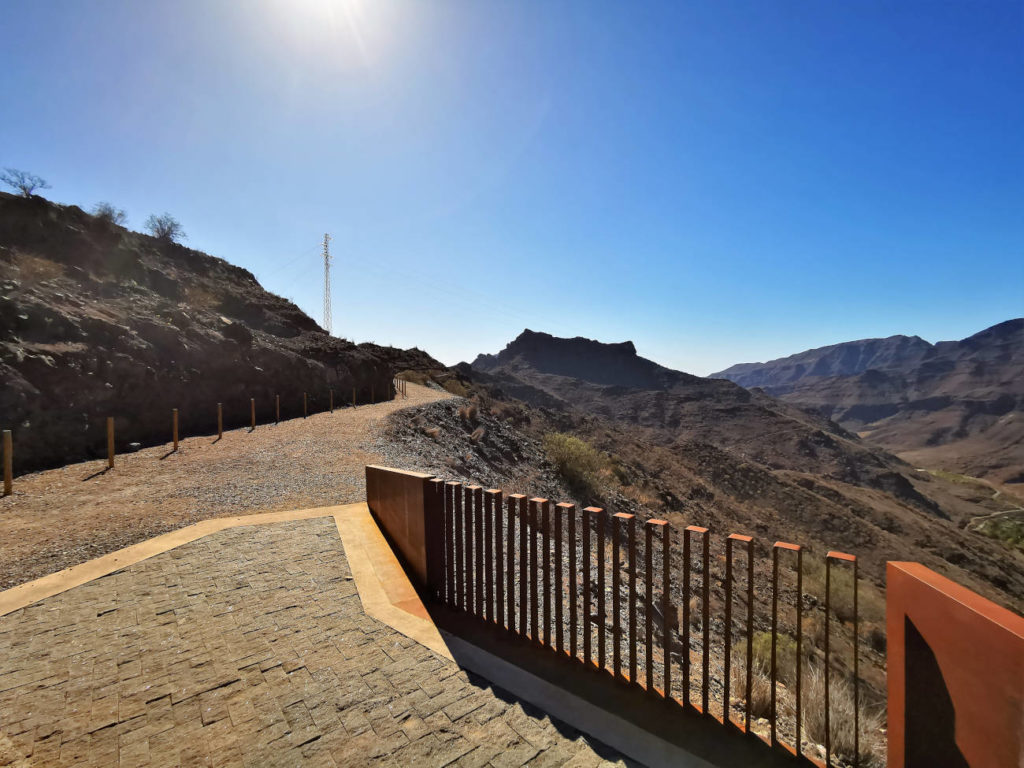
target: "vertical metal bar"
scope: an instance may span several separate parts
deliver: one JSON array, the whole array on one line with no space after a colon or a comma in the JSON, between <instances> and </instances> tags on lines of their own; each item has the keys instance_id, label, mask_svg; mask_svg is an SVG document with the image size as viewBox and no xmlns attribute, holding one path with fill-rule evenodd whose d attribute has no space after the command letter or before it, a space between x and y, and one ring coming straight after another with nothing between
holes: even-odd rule
<instances>
[{"instance_id":1,"label":"vertical metal bar","mask_svg":"<svg viewBox=\"0 0 1024 768\"><path fill-rule=\"evenodd\" d=\"M505 608L505 577L504 524L505 520L503 498L501 489L493 489L494 538L495 558L494 588L495 592L495 621L499 626L504 625L506 619Z\"/></svg>"},{"instance_id":2,"label":"vertical metal bar","mask_svg":"<svg viewBox=\"0 0 1024 768\"><path fill-rule=\"evenodd\" d=\"M504 610L503 591L504 575L502 550L503 538L501 510L501 491L497 489L490 489L486 492L489 500L486 507L490 534L487 547L487 570L488 578L487 587L488 621L495 622L500 625L504 622Z\"/></svg>"},{"instance_id":3,"label":"vertical metal bar","mask_svg":"<svg viewBox=\"0 0 1024 768\"><path fill-rule=\"evenodd\" d=\"M854 609L853 628L854 680L854 768L859 768L860 760L859 740L860 732L859 703L859 637L858 626L859 622L858 607L858 561L854 557L853 562L853 605Z\"/></svg>"},{"instance_id":4,"label":"vertical metal bar","mask_svg":"<svg viewBox=\"0 0 1024 768\"><path fill-rule=\"evenodd\" d=\"M218 439L221 439L223 436L223 414L222 403L217 403L217 417Z\"/></svg>"},{"instance_id":5,"label":"vertical metal bar","mask_svg":"<svg viewBox=\"0 0 1024 768\"><path fill-rule=\"evenodd\" d=\"M445 517L446 583L446 590L447 604L451 607L456 607L455 575L457 571L457 565L454 552L455 540L454 501L455 487L459 484L452 481L445 483L445 501L444 505Z\"/></svg>"},{"instance_id":6,"label":"vertical metal bar","mask_svg":"<svg viewBox=\"0 0 1024 768\"><path fill-rule=\"evenodd\" d=\"M465 560L465 599L464 604L468 613L476 614L475 588L474 547L475 538L474 533L473 491L475 486L469 485L464 487L464 508Z\"/></svg>"},{"instance_id":7,"label":"vertical metal bar","mask_svg":"<svg viewBox=\"0 0 1024 768\"><path fill-rule=\"evenodd\" d=\"M702 625L703 637L702 660L702 710L705 715L709 710L710 666L710 557L709 550L710 536L706 528L703 534L702 558L703 564L702 587Z\"/></svg>"},{"instance_id":8,"label":"vertical metal bar","mask_svg":"<svg viewBox=\"0 0 1024 768\"><path fill-rule=\"evenodd\" d=\"M279 424L280 420L280 395L276 393L275 398L275 424Z\"/></svg>"},{"instance_id":9,"label":"vertical metal bar","mask_svg":"<svg viewBox=\"0 0 1024 768\"><path fill-rule=\"evenodd\" d=\"M255 402L255 399L251 397L250 401L251 421L251 431L254 431L256 427Z\"/></svg>"},{"instance_id":10,"label":"vertical metal bar","mask_svg":"<svg viewBox=\"0 0 1024 768\"><path fill-rule=\"evenodd\" d=\"M653 556L652 558L654 521L648 520L644 526L645 538L645 628L646 686L647 692L654 693L653 632Z\"/></svg>"},{"instance_id":11,"label":"vertical metal bar","mask_svg":"<svg viewBox=\"0 0 1024 768\"><path fill-rule=\"evenodd\" d=\"M577 604L578 585L576 563L576 509L574 504L566 504L566 515L568 519L567 533L569 602L569 653L572 658L576 658L578 647L577 633L578 629Z\"/></svg>"},{"instance_id":12,"label":"vertical metal bar","mask_svg":"<svg viewBox=\"0 0 1024 768\"><path fill-rule=\"evenodd\" d=\"M173 408L172 411L172 430L173 450L177 452L179 445L179 412L177 408Z\"/></svg>"},{"instance_id":13,"label":"vertical metal bar","mask_svg":"<svg viewBox=\"0 0 1024 768\"><path fill-rule=\"evenodd\" d=\"M464 597L465 567L464 534L463 536L464 519L462 508L462 502L463 496L461 483L452 482L454 504L453 508L455 540L455 554L456 574L455 578L456 596L456 606L461 609L466 609Z\"/></svg>"},{"instance_id":14,"label":"vertical metal bar","mask_svg":"<svg viewBox=\"0 0 1024 768\"><path fill-rule=\"evenodd\" d=\"M748 537L747 558L747 608L746 659L745 698L746 702L745 725L746 732L750 733L751 721L752 676L753 666L752 652L753 646L754 612L754 556L753 539Z\"/></svg>"},{"instance_id":15,"label":"vertical metal bar","mask_svg":"<svg viewBox=\"0 0 1024 768\"><path fill-rule=\"evenodd\" d=\"M477 616L484 618L485 614L484 607L484 583L485 579L484 564L484 542L485 536L483 506L483 490L481 486L473 486L474 506L474 530L475 538L474 542L475 562L475 611Z\"/></svg>"},{"instance_id":16,"label":"vertical metal bar","mask_svg":"<svg viewBox=\"0 0 1024 768\"><path fill-rule=\"evenodd\" d=\"M519 500L519 543L520 547L519 570L519 632L524 638L529 636L528 612L529 566L528 543L527 539L529 526L527 517L528 513L528 503L525 496L521 496Z\"/></svg>"},{"instance_id":17,"label":"vertical metal bar","mask_svg":"<svg viewBox=\"0 0 1024 768\"><path fill-rule=\"evenodd\" d=\"M329 409L331 413L333 413L334 407L333 393L333 389L329 389Z\"/></svg>"},{"instance_id":18,"label":"vertical metal bar","mask_svg":"<svg viewBox=\"0 0 1024 768\"><path fill-rule=\"evenodd\" d=\"M554 563L555 633L555 649L560 653L564 652L564 631L563 594L564 590L563 569L563 524L564 514L571 505L564 503L558 503L554 509L554 522L555 540Z\"/></svg>"},{"instance_id":19,"label":"vertical metal bar","mask_svg":"<svg viewBox=\"0 0 1024 768\"><path fill-rule=\"evenodd\" d=\"M770 743L774 746L777 742L777 698L776 691L777 669L777 642L778 620L778 550L777 546L772 549L773 556L771 633L770 694Z\"/></svg>"},{"instance_id":20,"label":"vertical metal bar","mask_svg":"<svg viewBox=\"0 0 1024 768\"><path fill-rule=\"evenodd\" d=\"M539 629L539 577L537 536L539 507L544 500L539 498L534 498L529 500L529 526L530 563L529 580L530 602L530 638L536 642L540 640Z\"/></svg>"},{"instance_id":21,"label":"vertical metal bar","mask_svg":"<svg viewBox=\"0 0 1024 768\"><path fill-rule=\"evenodd\" d=\"M684 561L683 574L683 621L682 658L683 679L682 684L682 697L685 704L689 704L690 700L691 680L690 658L691 640L690 634L691 622L690 610L691 570L692 559L691 546L691 536L695 526L688 526L684 529L683 548L683 557Z\"/></svg>"},{"instance_id":22,"label":"vertical metal bar","mask_svg":"<svg viewBox=\"0 0 1024 768\"><path fill-rule=\"evenodd\" d=\"M671 529L667 521L660 521L662 525L663 590L662 599L663 634L664 654L664 695L666 699L671 699L671 638L670 634L671 624L671 599L670 590L671 550L670 543Z\"/></svg>"},{"instance_id":23,"label":"vertical metal bar","mask_svg":"<svg viewBox=\"0 0 1024 768\"><path fill-rule=\"evenodd\" d=\"M596 542L597 552L595 560L598 568L597 574L598 632L597 644L598 668L602 670L606 669L606 573L605 550L605 515L603 509L595 508L594 516L597 528L597 538Z\"/></svg>"},{"instance_id":24,"label":"vertical metal bar","mask_svg":"<svg viewBox=\"0 0 1024 768\"><path fill-rule=\"evenodd\" d=\"M506 564L507 572L507 627L510 632L515 632L517 628L516 621L516 596L515 587L516 559L516 521L519 502L524 497L520 494L513 494L508 497L507 503L506 528L507 560Z\"/></svg>"},{"instance_id":25,"label":"vertical metal bar","mask_svg":"<svg viewBox=\"0 0 1024 768\"><path fill-rule=\"evenodd\" d=\"M592 508L585 508L582 512L581 522L582 532L582 549L581 562L583 591L582 598L583 660L585 664L589 665L591 661L591 621L590 616L591 594L591 556L590 533L590 512Z\"/></svg>"},{"instance_id":26,"label":"vertical metal bar","mask_svg":"<svg viewBox=\"0 0 1024 768\"><path fill-rule=\"evenodd\" d=\"M795 747L797 758L802 754L801 738L802 732L802 669L802 553L802 548L797 550L797 578L796 601L796 682L795 691L796 695L795 716Z\"/></svg>"},{"instance_id":27,"label":"vertical metal bar","mask_svg":"<svg viewBox=\"0 0 1024 768\"><path fill-rule=\"evenodd\" d=\"M612 546L611 563L612 585L612 630L613 660L612 667L613 677L617 679L621 676L621 652L620 587L621 583L620 566L621 533L620 518L620 513L612 515L611 522Z\"/></svg>"},{"instance_id":28,"label":"vertical metal bar","mask_svg":"<svg viewBox=\"0 0 1024 768\"><path fill-rule=\"evenodd\" d=\"M493 622L494 616L494 538L493 534L494 524L493 504L495 491L491 489L485 492L483 509L485 538L484 557L485 612L485 617L488 622Z\"/></svg>"},{"instance_id":29,"label":"vertical metal bar","mask_svg":"<svg viewBox=\"0 0 1024 768\"><path fill-rule=\"evenodd\" d=\"M826 768L831 768L832 764L831 758L830 685L830 630L831 602L830 598L831 588L831 558L826 555L825 606L824 669L824 709Z\"/></svg>"},{"instance_id":30,"label":"vertical metal bar","mask_svg":"<svg viewBox=\"0 0 1024 768\"><path fill-rule=\"evenodd\" d=\"M636 557L636 522L635 515L629 514L627 525L627 560L630 577L628 599L628 627L629 649L629 679L632 684L638 684L637 673L638 662L637 653L637 645L639 641L637 634L637 580Z\"/></svg>"},{"instance_id":31,"label":"vertical metal bar","mask_svg":"<svg viewBox=\"0 0 1024 768\"><path fill-rule=\"evenodd\" d=\"M723 672L723 723L728 726L731 721L730 713L731 657L732 633L732 602L733 580L733 538L731 534L726 540L725 604L725 622L723 643L724 647Z\"/></svg>"},{"instance_id":32,"label":"vertical metal bar","mask_svg":"<svg viewBox=\"0 0 1024 768\"><path fill-rule=\"evenodd\" d=\"M546 499L541 505L542 522L543 568L543 629L542 633L544 646L551 647L551 611L552 607L551 592L552 587L550 519L550 502Z\"/></svg>"}]
</instances>

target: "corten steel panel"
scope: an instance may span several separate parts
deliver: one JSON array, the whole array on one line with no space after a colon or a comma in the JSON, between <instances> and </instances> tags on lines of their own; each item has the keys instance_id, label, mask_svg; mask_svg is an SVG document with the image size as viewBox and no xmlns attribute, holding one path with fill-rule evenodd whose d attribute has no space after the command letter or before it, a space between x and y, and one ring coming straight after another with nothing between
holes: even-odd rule
<instances>
[{"instance_id":1,"label":"corten steel panel","mask_svg":"<svg viewBox=\"0 0 1024 768\"><path fill-rule=\"evenodd\" d=\"M438 562L435 547L440 544L440 539L434 540L440 534L440 528L435 520L429 527L431 531L429 544L427 517L439 515L431 485L432 475L410 472L375 466L366 466L367 503L372 514L389 538L397 548L419 582L425 586L431 586L431 577L440 578L440 573L435 570ZM432 552L428 558L428 548Z\"/></svg>"},{"instance_id":2,"label":"corten steel panel","mask_svg":"<svg viewBox=\"0 0 1024 768\"><path fill-rule=\"evenodd\" d=\"M888 768L916 768L920 766L969 766L973 768L1002 768L1024 764L1024 619L917 563L891 562L887 564L888 710L889 714Z\"/></svg>"}]
</instances>

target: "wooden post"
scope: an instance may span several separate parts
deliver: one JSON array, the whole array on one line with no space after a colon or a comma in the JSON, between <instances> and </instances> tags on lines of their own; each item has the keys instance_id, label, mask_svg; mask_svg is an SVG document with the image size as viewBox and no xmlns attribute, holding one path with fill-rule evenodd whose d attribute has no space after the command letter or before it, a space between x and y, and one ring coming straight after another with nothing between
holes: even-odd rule
<instances>
[{"instance_id":1,"label":"wooden post","mask_svg":"<svg viewBox=\"0 0 1024 768\"><path fill-rule=\"evenodd\" d=\"M255 430L256 426L255 403L255 399L251 398L250 402L251 420L251 430Z\"/></svg>"},{"instance_id":2,"label":"wooden post","mask_svg":"<svg viewBox=\"0 0 1024 768\"><path fill-rule=\"evenodd\" d=\"M306 418L308 417L308 395L304 391L303 396L303 417Z\"/></svg>"},{"instance_id":3,"label":"wooden post","mask_svg":"<svg viewBox=\"0 0 1024 768\"><path fill-rule=\"evenodd\" d=\"M275 396L275 424L279 424L280 418L280 398L279 394Z\"/></svg>"},{"instance_id":4,"label":"wooden post","mask_svg":"<svg viewBox=\"0 0 1024 768\"><path fill-rule=\"evenodd\" d=\"M329 389L329 410L332 414L334 409L333 398L333 389Z\"/></svg>"},{"instance_id":5,"label":"wooden post","mask_svg":"<svg viewBox=\"0 0 1024 768\"><path fill-rule=\"evenodd\" d=\"M106 423L107 431L107 448L108 468L114 468L114 463L115 446L114 439L114 417L107 417Z\"/></svg>"},{"instance_id":6,"label":"wooden post","mask_svg":"<svg viewBox=\"0 0 1024 768\"><path fill-rule=\"evenodd\" d=\"M217 417L218 439L221 439L223 436L223 414L222 403L217 403Z\"/></svg>"},{"instance_id":7,"label":"wooden post","mask_svg":"<svg viewBox=\"0 0 1024 768\"><path fill-rule=\"evenodd\" d=\"M13 473L13 447L12 434L11 430L3 430L3 473L4 479L3 496L12 495Z\"/></svg>"},{"instance_id":8,"label":"wooden post","mask_svg":"<svg viewBox=\"0 0 1024 768\"><path fill-rule=\"evenodd\" d=\"M179 412L177 408L172 410L172 428L173 448L174 452L178 450L179 440Z\"/></svg>"}]
</instances>

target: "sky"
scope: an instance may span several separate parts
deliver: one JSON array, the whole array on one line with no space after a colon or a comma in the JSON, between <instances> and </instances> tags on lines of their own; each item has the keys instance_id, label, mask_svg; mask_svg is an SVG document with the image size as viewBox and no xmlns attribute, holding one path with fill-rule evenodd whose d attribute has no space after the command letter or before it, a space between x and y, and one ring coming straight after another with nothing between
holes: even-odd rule
<instances>
[{"instance_id":1,"label":"sky","mask_svg":"<svg viewBox=\"0 0 1024 768\"><path fill-rule=\"evenodd\" d=\"M904 333L935 341L960 338L1024 313L1024 2L752 0L748 2L469 2L365 0L0 1L4 42L0 49L0 166L32 171L50 181L45 197L88 209L101 200L123 207L134 230L152 213L169 212L181 222L191 246L250 269L268 290L290 298L319 322L322 314L322 236L332 234L333 333L344 338L425 349L448 365L501 349L524 329L636 344L640 355L703 376L738 362L761 361L840 341Z\"/></svg>"}]
</instances>

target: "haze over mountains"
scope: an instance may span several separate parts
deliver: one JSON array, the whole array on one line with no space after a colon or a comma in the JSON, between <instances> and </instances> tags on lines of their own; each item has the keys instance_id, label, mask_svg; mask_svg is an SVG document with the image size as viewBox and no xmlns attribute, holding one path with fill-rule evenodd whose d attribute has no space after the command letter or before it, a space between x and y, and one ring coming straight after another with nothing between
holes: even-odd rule
<instances>
[{"instance_id":1,"label":"haze over mountains","mask_svg":"<svg viewBox=\"0 0 1024 768\"><path fill-rule=\"evenodd\" d=\"M733 366L712 376L727 379L746 387L757 387L794 405L810 408L922 467L935 467L1010 484L1024 484L1024 317L993 326L962 340L932 344L918 337L895 336L884 339L867 339L815 349L764 363L746 363Z\"/></svg>"}]
</instances>

